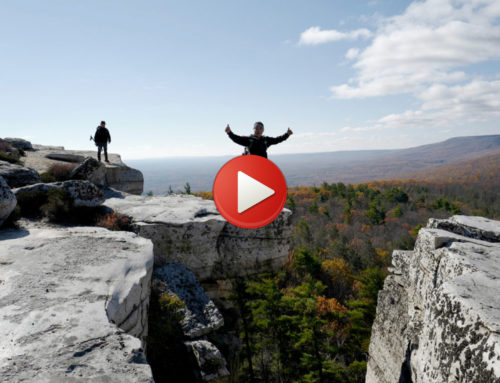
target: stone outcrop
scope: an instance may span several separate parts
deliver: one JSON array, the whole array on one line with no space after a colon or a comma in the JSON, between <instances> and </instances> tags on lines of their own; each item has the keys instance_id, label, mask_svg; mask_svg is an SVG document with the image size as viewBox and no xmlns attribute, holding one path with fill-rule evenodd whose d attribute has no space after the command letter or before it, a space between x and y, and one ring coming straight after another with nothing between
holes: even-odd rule
<instances>
[{"instance_id":1,"label":"stone outcrop","mask_svg":"<svg viewBox=\"0 0 500 383\"><path fill-rule=\"evenodd\" d=\"M14 209L17 203L16 197L9 187L4 179L0 175L0 227L9 216Z\"/></svg>"},{"instance_id":2,"label":"stone outcrop","mask_svg":"<svg viewBox=\"0 0 500 383\"><path fill-rule=\"evenodd\" d=\"M190 271L182 264L177 262L173 262L158 268L154 271L153 288L156 288L159 295L164 294L174 295L180 299L184 304L186 308L181 309L183 318L181 324L184 335L189 338L198 338L222 327L224 323L223 317L213 302L207 295L191 271Z\"/></svg>"},{"instance_id":3,"label":"stone outcrop","mask_svg":"<svg viewBox=\"0 0 500 383\"><path fill-rule=\"evenodd\" d=\"M104 204L119 213L132 217L134 229L139 235L153 240L155 255L155 264L160 265L172 262L180 262L187 266L201 282L220 280L278 269L284 265L289 254L292 233L290 220L291 212L285 208L274 222L260 229L241 229L230 224L218 213L213 201L189 195L174 195L153 197L116 194L106 200Z\"/></svg>"},{"instance_id":4,"label":"stone outcrop","mask_svg":"<svg viewBox=\"0 0 500 383\"><path fill-rule=\"evenodd\" d=\"M145 359L141 340L147 333L147 317L153 261L153 249L150 241L127 232L115 232L93 227L57 228L24 226L21 230L0 230L0 375L4 383L25 381L34 382L111 382L122 383L153 382L151 370Z\"/></svg>"},{"instance_id":5,"label":"stone outcrop","mask_svg":"<svg viewBox=\"0 0 500 383\"><path fill-rule=\"evenodd\" d=\"M104 196L100 189L92 183L88 181L74 180L69 181L50 183L41 183L22 187L13 189L14 194L20 199L27 196L36 196L45 195L52 190L59 190L67 193L75 207L95 207L100 205L104 200Z\"/></svg>"},{"instance_id":6,"label":"stone outcrop","mask_svg":"<svg viewBox=\"0 0 500 383\"><path fill-rule=\"evenodd\" d=\"M83 162L72 171L69 177L73 180L87 180L100 187L106 186L106 168L104 164L95 159L91 157L87 157Z\"/></svg>"},{"instance_id":7,"label":"stone outcrop","mask_svg":"<svg viewBox=\"0 0 500 383\"><path fill-rule=\"evenodd\" d=\"M86 158L91 157L97 160L97 151L64 150L64 147L51 146L33 145L35 151L26 151L26 157L23 157L24 165L41 173L46 172L51 165L71 162L76 163L83 162ZM106 172L105 179L106 186L125 192L133 194L141 194L143 190L144 179L142 174L139 170L131 168L124 164L118 154L109 153L108 157L111 163L103 163Z\"/></svg>"},{"instance_id":8,"label":"stone outcrop","mask_svg":"<svg viewBox=\"0 0 500 383\"><path fill-rule=\"evenodd\" d=\"M33 150L33 146L32 146L31 142L28 141L21 138L14 138L6 137L8 138L4 138L4 140L11 144L11 145L17 149L23 150L24 151L28 151Z\"/></svg>"},{"instance_id":9,"label":"stone outcrop","mask_svg":"<svg viewBox=\"0 0 500 383\"><path fill-rule=\"evenodd\" d=\"M186 342L186 345L193 354L197 363L201 380L208 382L220 382L227 381L223 379L229 376L229 372L227 368L225 359L219 350L211 343L205 340L198 340Z\"/></svg>"},{"instance_id":10,"label":"stone outcrop","mask_svg":"<svg viewBox=\"0 0 500 383\"><path fill-rule=\"evenodd\" d=\"M420 231L413 251L394 251L392 272L386 279L383 290L379 293L376 319L373 325L366 383L417 382L433 383L452 382L465 382L469 383L500 382L500 222L478 217L455 216L445 220L430 219L428 226Z\"/></svg>"},{"instance_id":11,"label":"stone outcrop","mask_svg":"<svg viewBox=\"0 0 500 383\"><path fill-rule=\"evenodd\" d=\"M176 297L183 302L184 307L177 310L181 316L180 324L185 338L185 345L197 364L196 374L204 381L219 381L229 375L225 358L216 346L207 340L205 336L221 328L224 324L224 319L212 300L207 295L192 272L187 269L182 263L172 262L155 269L153 276L152 288L158 296L165 294Z\"/></svg>"},{"instance_id":12,"label":"stone outcrop","mask_svg":"<svg viewBox=\"0 0 500 383\"><path fill-rule=\"evenodd\" d=\"M7 183L11 188L15 188L27 185L29 185L41 182L39 174L34 170L27 167L22 166L3 161L0 161L0 176L4 178Z\"/></svg>"}]
</instances>

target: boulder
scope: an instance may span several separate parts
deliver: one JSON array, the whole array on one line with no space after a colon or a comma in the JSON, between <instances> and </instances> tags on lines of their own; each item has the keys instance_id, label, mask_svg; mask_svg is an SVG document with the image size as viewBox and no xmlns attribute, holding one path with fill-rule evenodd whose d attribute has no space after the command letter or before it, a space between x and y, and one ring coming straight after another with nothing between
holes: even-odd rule
<instances>
[{"instance_id":1,"label":"boulder","mask_svg":"<svg viewBox=\"0 0 500 383\"><path fill-rule=\"evenodd\" d=\"M227 381L223 378L229 377L229 372L226 366L226 362L220 351L211 343L205 340L198 340L194 341L189 341L184 343L193 354L197 363L200 376L202 381L209 382L218 382Z\"/></svg>"},{"instance_id":2,"label":"boulder","mask_svg":"<svg viewBox=\"0 0 500 383\"><path fill-rule=\"evenodd\" d=\"M106 199L105 205L117 212L133 218L134 231L140 235L153 241L155 252L155 264L160 265L172 262L181 262L192 271L201 282L227 279L281 268L288 258L292 235L290 218L291 212L286 208L270 225L257 229L241 229L230 224L219 214L213 201L199 198L191 195L143 196L122 195L120 198L116 197Z\"/></svg>"},{"instance_id":3,"label":"boulder","mask_svg":"<svg viewBox=\"0 0 500 383\"><path fill-rule=\"evenodd\" d=\"M420 229L414 251L394 251L393 256L393 269L385 281L383 290L379 292L376 318L373 326L369 349L369 358L366 379L366 383L419 382L437 383L446 382L500 382L500 280L500 240L500 222L480 217L454 216L444 220L430 219L427 228Z\"/></svg>"},{"instance_id":4,"label":"boulder","mask_svg":"<svg viewBox=\"0 0 500 383\"><path fill-rule=\"evenodd\" d=\"M140 195L143 191L144 180L142 172L138 170L119 163L112 163L110 164L106 164L106 184L113 188L127 193Z\"/></svg>"},{"instance_id":5,"label":"boulder","mask_svg":"<svg viewBox=\"0 0 500 383\"><path fill-rule=\"evenodd\" d=\"M39 196L47 193L51 190L60 190L68 193L75 207L95 207L101 205L104 200L104 196L97 186L88 181L76 180L72 180L68 181L44 184L42 183L36 184L13 189L14 194L20 199L27 195L35 195Z\"/></svg>"},{"instance_id":6,"label":"boulder","mask_svg":"<svg viewBox=\"0 0 500 383\"><path fill-rule=\"evenodd\" d=\"M9 187L4 179L0 176L0 227L9 216L14 209L17 203L16 197Z\"/></svg>"},{"instance_id":7,"label":"boulder","mask_svg":"<svg viewBox=\"0 0 500 383\"><path fill-rule=\"evenodd\" d=\"M29 151L33 150L33 146L32 146L31 142L28 141L20 138L4 138L4 140L8 142L14 147L17 149L25 151Z\"/></svg>"},{"instance_id":8,"label":"boulder","mask_svg":"<svg viewBox=\"0 0 500 383\"><path fill-rule=\"evenodd\" d=\"M100 187L104 187L106 184L106 168L104 164L95 159L91 157L87 157L83 162L72 171L70 175L70 179L77 180L87 180Z\"/></svg>"},{"instance_id":9,"label":"boulder","mask_svg":"<svg viewBox=\"0 0 500 383\"><path fill-rule=\"evenodd\" d=\"M85 160L85 157L81 155L66 153L50 153L45 155L46 158L65 162L78 163L79 163Z\"/></svg>"},{"instance_id":10,"label":"boulder","mask_svg":"<svg viewBox=\"0 0 500 383\"><path fill-rule=\"evenodd\" d=\"M3 383L32 382L76 382L153 383L152 372L145 358L142 341L147 334L147 317L153 261L152 243L129 232L112 232L104 229L91 227L54 228L32 226L21 230L0 230L0 266L2 270L0 296L0 375Z\"/></svg>"},{"instance_id":11,"label":"boulder","mask_svg":"<svg viewBox=\"0 0 500 383\"><path fill-rule=\"evenodd\" d=\"M12 188L22 187L22 186L34 184L41 182L40 175L36 171L29 168L3 161L0 161L0 176L4 178L8 185Z\"/></svg>"},{"instance_id":12,"label":"boulder","mask_svg":"<svg viewBox=\"0 0 500 383\"><path fill-rule=\"evenodd\" d=\"M194 275L181 263L174 262L155 269L153 277L153 286L159 294L164 294L175 295L186 305L182 312L182 316L181 325L185 336L189 338L195 338L200 337L220 328L224 325L223 317L211 299L206 294Z\"/></svg>"},{"instance_id":13,"label":"boulder","mask_svg":"<svg viewBox=\"0 0 500 383\"><path fill-rule=\"evenodd\" d=\"M97 151L88 151L66 150L62 147L54 147L35 145L36 151L25 152L24 165L31 168L41 173L45 172L49 169L51 165L70 161L68 162L82 163L87 157L97 158ZM144 181L142 173L138 170L129 167L123 162L118 154L108 153L110 163L103 163L106 170L105 182L107 186L128 193L142 195Z\"/></svg>"}]
</instances>

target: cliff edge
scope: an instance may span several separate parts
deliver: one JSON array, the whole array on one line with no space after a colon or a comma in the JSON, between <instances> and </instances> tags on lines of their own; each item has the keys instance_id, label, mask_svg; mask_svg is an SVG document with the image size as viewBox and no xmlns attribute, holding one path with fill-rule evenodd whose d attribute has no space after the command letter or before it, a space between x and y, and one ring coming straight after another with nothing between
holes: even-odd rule
<instances>
[{"instance_id":1,"label":"cliff edge","mask_svg":"<svg viewBox=\"0 0 500 383\"><path fill-rule=\"evenodd\" d=\"M33 145L33 150L25 151L25 158L23 156L24 166L35 170L40 173L46 172L52 164L73 163L79 164L89 157L97 159L97 155L96 151L88 151L66 150L62 147L53 146ZM143 190L144 179L142 174L139 170L128 167L121 159L120 155L109 152L109 157L110 163L103 162L106 171L105 176L106 186L122 191L133 194L141 194Z\"/></svg>"},{"instance_id":2,"label":"cliff edge","mask_svg":"<svg viewBox=\"0 0 500 383\"><path fill-rule=\"evenodd\" d=\"M127 232L112 232L101 228L83 227L52 227L27 223L23 229L0 230L0 340L0 374L2 382L85 382L92 381L124 383L129 382L153 382L151 367L146 362L141 340L147 335L150 288L153 265L153 247L150 241Z\"/></svg>"},{"instance_id":3,"label":"cliff edge","mask_svg":"<svg viewBox=\"0 0 500 383\"><path fill-rule=\"evenodd\" d=\"M500 382L500 222L478 217L454 216L444 220L430 219L426 228L421 229L413 251L394 251L392 272L386 279L383 290L379 293L376 318L372 330L366 383L418 382L435 383L449 382L488 383Z\"/></svg>"}]
</instances>

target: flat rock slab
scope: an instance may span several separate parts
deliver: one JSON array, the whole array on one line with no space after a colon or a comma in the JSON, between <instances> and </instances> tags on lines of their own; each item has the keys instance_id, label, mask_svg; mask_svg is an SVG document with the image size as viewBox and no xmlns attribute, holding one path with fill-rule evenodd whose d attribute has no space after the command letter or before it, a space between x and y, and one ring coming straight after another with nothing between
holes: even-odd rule
<instances>
[{"instance_id":1,"label":"flat rock slab","mask_svg":"<svg viewBox=\"0 0 500 383\"><path fill-rule=\"evenodd\" d=\"M145 360L140 339L147 330L147 314L153 259L152 242L127 232L113 232L95 227L53 228L47 227L0 231L0 375L3 383L24 381L35 382L153 382L151 370Z\"/></svg>"},{"instance_id":2,"label":"flat rock slab","mask_svg":"<svg viewBox=\"0 0 500 383\"><path fill-rule=\"evenodd\" d=\"M65 153L50 153L45 155L45 157L51 159L65 162L78 163L85 161L85 157L81 155Z\"/></svg>"},{"instance_id":3,"label":"flat rock slab","mask_svg":"<svg viewBox=\"0 0 500 383\"><path fill-rule=\"evenodd\" d=\"M288 257L292 239L291 212L286 208L270 225L257 229L242 229L227 222L218 212L213 201L199 198L191 195L146 196L116 195L105 200L104 204L119 213L132 217L134 229L140 236L151 239L154 245L155 262L158 266L172 262L179 262L187 266L201 282L220 280L279 269L284 265Z\"/></svg>"}]
</instances>

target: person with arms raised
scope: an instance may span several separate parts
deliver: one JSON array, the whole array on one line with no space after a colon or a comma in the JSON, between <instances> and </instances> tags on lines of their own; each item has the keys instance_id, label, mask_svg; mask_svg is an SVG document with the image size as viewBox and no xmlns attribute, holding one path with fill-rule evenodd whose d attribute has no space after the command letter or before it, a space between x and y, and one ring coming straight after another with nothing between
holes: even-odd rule
<instances>
[{"instance_id":1,"label":"person with arms raised","mask_svg":"<svg viewBox=\"0 0 500 383\"><path fill-rule=\"evenodd\" d=\"M269 137L263 135L264 129L264 124L260 121L254 123L254 134L249 136L239 136L233 133L228 123L225 130L232 141L240 145L245 146L245 150L244 154L249 154L261 156L267 158L267 147L280 143L286 140L289 136L293 134L292 130L289 127L285 134L277 137Z\"/></svg>"}]
</instances>

